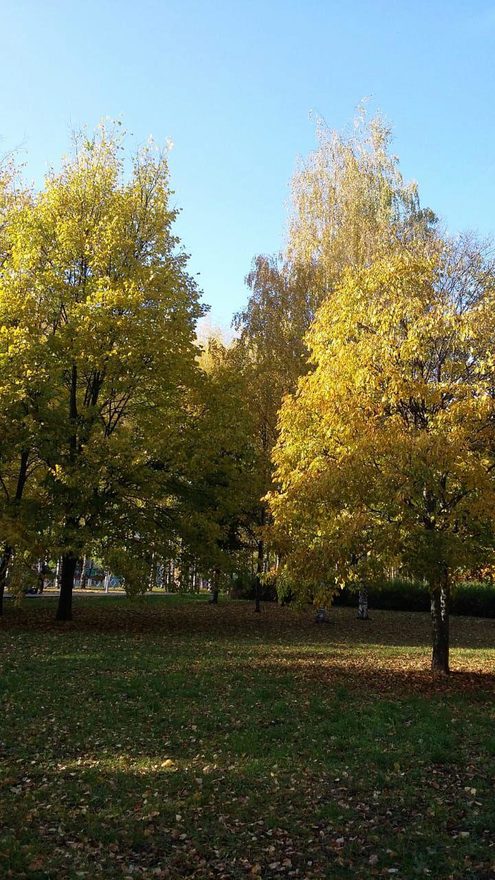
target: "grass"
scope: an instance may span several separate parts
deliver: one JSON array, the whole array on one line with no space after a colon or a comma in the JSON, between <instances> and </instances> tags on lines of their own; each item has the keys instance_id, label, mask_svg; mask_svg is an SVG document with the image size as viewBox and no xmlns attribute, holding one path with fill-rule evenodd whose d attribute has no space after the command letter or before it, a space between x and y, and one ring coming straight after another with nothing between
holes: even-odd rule
<instances>
[{"instance_id":1,"label":"grass","mask_svg":"<svg viewBox=\"0 0 495 880\"><path fill-rule=\"evenodd\" d=\"M54 624L54 598L29 599L21 612L9 605L0 633L1 679L0 781L1 787L0 876L38 880L74 880L78 878L224 878L320 878L421 877L484 880L495 877L495 806L492 787L495 770L494 621L467 618L453 620L452 678L446 683L432 683L429 674L429 623L426 615L375 611L371 622L357 622L352 609L334 608L329 626L315 626L312 614L269 606L256 616L250 603L233 602L210 608L204 600L151 597L140 607L110 596L76 598L74 623Z\"/></svg>"}]
</instances>

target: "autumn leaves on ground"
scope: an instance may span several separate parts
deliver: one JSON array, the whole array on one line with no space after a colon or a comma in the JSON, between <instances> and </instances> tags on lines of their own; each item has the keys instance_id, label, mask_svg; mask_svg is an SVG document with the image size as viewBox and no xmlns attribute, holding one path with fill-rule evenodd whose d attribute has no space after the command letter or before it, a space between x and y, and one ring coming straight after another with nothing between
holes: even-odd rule
<instances>
[{"instance_id":1,"label":"autumn leaves on ground","mask_svg":"<svg viewBox=\"0 0 495 880\"><path fill-rule=\"evenodd\" d=\"M204 601L152 596L139 606L119 597L77 598L77 620L62 627L53 621L53 598L29 600L22 614L9 604L0 639L3 674L1 752L2 816L0 876L36 880L72 880L76 878L309 878L423 877L488 880L495 872L495 807L490 782L495 769L494 692L494 620L452 619L452 677L434 683L429 673L429 621L427 615L374 611L371 621L356 621L354 609L332 609L330 624L316 627L313 613L267 605L259 616L247 602L224 602L214 609Z\"/></svg>"}]
</instances>

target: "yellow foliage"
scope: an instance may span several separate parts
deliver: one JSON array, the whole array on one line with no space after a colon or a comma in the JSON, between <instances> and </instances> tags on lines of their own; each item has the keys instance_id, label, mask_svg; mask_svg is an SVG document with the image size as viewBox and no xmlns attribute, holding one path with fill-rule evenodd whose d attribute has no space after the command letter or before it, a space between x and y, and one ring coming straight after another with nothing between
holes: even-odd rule
<instances>
[{"instance_id":1,"label":"yellow foliage","mask_svg":"<svg viewBox=\"0 0 495 880\"><path fill-rule=\"evenodd\" d=\"M495 343L494 322L495 292L493 272L469 256L468 250L449 245L435 250L418 246L391 253L366 268L346 271L333 297L323 304L307 337L313 370L301 379L296 392L285 399L280 415L280 438L274 457L280 489L270 496L276 535L291 567L305 577L331 584L372 579L392 567L403 567L434 582L445 568L458 569L492 556L495 509L495 374L491 365Z\"/></svg>"}]
</instances>

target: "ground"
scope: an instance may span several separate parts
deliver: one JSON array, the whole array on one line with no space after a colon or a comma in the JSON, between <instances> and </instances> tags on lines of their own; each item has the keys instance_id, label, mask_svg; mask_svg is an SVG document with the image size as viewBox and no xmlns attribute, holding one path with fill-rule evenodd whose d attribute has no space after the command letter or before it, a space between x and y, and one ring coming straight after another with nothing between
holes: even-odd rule
<instances>
[{"instance_id":1,"label":"ground","mask_svg":"<svg viewBox=\"0 0 495 880\"><path fill-rule=\"evenodd\" d=\"M313 613L265 605L262 615L254 615L251 603L227 602L213 608L204 601L151 597L140 607L110 596L76 598L73 624L54 623L54 598L29 599L21 612L9 604L0 630L1 678L0 778L1 782L0 877L36 880L179 878L266 878L443 878L482 880L495 877L495 728L494 721L495 621L458 618L452 621L452 676L448 682L432 683L429 673L429 622L426 615L375 611L370 622L357 621L353 609L333 609L329 625L316 626Z\"/></svg>"}]
</instances>

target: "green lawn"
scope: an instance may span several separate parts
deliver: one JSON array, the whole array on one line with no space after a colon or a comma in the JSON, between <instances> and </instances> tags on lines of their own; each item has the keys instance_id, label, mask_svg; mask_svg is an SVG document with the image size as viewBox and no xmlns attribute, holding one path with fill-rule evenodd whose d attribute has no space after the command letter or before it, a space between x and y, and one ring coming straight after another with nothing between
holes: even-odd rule
<instances>
[{"instance_id":1,"label":"green lawn","mask_svg":"<svg viewBox=\"0 0 495 880\"><path fill-rule=\"evenodd\" d=\"M495 620L453 619L452 680L434 684L429 677L429 622L426 615L375 611L370 622L358 622L352 609L334 609L331 625L316 627L311 614L266 605L258 616L249 603L208 604L153 596L139 607L112 596L76 598L73 624L54 624L54 598L28 600L22 612L9 605L0 631L1 681L0 779L1 783L0 876L37 880L87 878L317 878L421 877L487 880L495 876L495 706L494 702Z\"/></svg>"}]
</instances>

